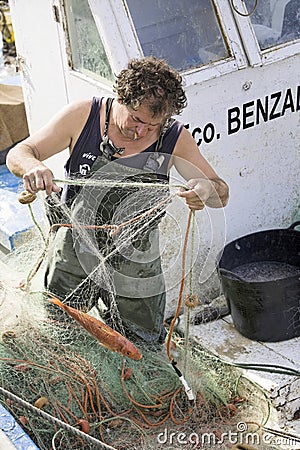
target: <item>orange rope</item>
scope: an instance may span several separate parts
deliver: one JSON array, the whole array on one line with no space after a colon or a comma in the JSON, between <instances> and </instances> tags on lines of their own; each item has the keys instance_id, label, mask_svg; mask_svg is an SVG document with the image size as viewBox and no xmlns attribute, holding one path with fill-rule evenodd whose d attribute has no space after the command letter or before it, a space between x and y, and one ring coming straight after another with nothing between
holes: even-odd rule
<instances>
[{"instance_id":1,"label":"orange rope","mask_svg":"<svg viewBox=\"0 0 300 450\"><path fill-rule=\"evenodd\" d=\"M172 335L174 330L175 324L179 316L180 311L182 304L184 287L185 283L185 276L186 256L189 234L193 212L191 209L189 212L186 230L183 248L182 255L181 282L178 301L176 311L171 323L167 339L166 348L167 346L167 354L170 361L172 361L171 348L171 343Z\"/></svg>"},{"instance_id":2,"label":"orange rope","mask_svg":"<svg viewBox=\"0 0 300 450\"><path fill-rule=\"evenodd\" d=\"M158 403L154 404L147 404L149 405L142 404L138 402L129 394L125 384L124 375L124 370L125 366L124 359L123 357L122 366L121 381L124 392L127 397L133 405L143 408L148 409L157 409L162 407L162 403L160 399L157 397L155 397Z\"/></svg>"}]
</instances>

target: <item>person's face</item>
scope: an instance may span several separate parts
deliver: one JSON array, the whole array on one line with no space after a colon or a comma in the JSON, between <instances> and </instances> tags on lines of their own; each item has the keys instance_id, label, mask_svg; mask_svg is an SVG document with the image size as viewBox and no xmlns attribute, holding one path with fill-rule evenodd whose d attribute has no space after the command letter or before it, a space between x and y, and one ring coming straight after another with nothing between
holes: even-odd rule
<instances>
[{"instance_id":1,"label":"person's face","mask_svg":"<svg viewBox=\"0 0 300 450\"><path fill-rule=\"evenodd\" d=\"M134 110L131 108L122 104L121 105L121 113L120 113L118 126L122 134L126 137L133 140L137 140L143 138L159 131L161 126L165 119L165 117L159 116L152 117L154 116L147 106L141 105L138 110Z\"/></svg>"}]
</instances>

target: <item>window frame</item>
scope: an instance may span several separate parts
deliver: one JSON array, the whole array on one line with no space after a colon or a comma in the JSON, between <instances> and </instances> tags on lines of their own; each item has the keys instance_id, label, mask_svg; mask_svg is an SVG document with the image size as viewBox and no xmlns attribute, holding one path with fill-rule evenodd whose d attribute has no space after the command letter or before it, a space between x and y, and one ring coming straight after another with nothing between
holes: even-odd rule
<instances>
[{"instance_id":1,"label":"window frame","mask_svg":"<svg viewBox=\"0 0 300 450\"><path fill-rule=\"evenodd\" d=\"M300 40L291 41L261 51L250 17L244 17L235 12L231 6L230 0L211 0L223 37L225 44L230 52L231 56L191 69L179 72L184 76L186 87L246 68L260 66L293 56L300 52ZM125 0L88 0L98 31L103 43L112 72L116 74L125 67L130 59L143 57L143 53L131 15ZM63 18L63 31L66 43L67 58L69 63L69 73L91 83L103 82L106 87L112 86L112 82L95 74L90 76L71 67L70 62L72 58L68 37L67 24L64 7L64 0L60 0ZM244 0L235 0L235 7L246 15L247 11Z\"/></svg>"},{"instance_id":2,"label":"window frame","mask_svg":"<svg viewBox=\"0 0 300 450\"><path fill-rule=\"evenodd\" d=\"M291 40L265 49L261 49L251 21L251 16L242 16L233 11L235 18L247 56L249 60L249 65L254 67L272 63L294 56L300 52L300 39ZM247 14L247 10L244 0L235 0L235 7L244 14Z\"/></svg>"},{"instance_id":3,"label":"window frame","mask_svg":"<svg viewBox=\"0 0 300 450\"><path fill-rule=\"evenodd\" d=\"M223 75L224 74L247 67L248 63L234 20L229 3L224 5L224 0L211 0L216 16L216 18L220 26L220 30L223 34L223 38L226 46L232 55L213 62L180 72L185 78L186 87L193 84ZM142 57L143 53L136 31L135 27L125 0L122 0L123 10L120 8L121 4L120 0L110 0L111 6L115 13L115 17L120 20L119 27L126 16L130 26L124 27L124 35L126 42L130 42L132 45L129 58ZM221 4L222 6L222 14L221 11ZM97 0L90 0L96 2Z\"/></svg>"}]
</instances>

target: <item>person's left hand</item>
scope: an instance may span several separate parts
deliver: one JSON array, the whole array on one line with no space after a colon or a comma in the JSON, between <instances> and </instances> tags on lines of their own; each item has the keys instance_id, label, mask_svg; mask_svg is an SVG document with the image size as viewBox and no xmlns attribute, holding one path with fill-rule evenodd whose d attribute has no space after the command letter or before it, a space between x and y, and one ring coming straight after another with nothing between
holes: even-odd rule
<instances>
[{"instance_id":1,"label":"person's left hand","mask_svg":"<svg viewBox=\"0 0 300 450\"><path fill-rule=\"evenodd\" d=\"M207 201L212 194L214 189L211 180L205 179L192 179L187 182L187 189L181 188L180 189L177 194L178 196L186 199L186 203L191 210L201 210L204 208Z\"/></svg>"}]
</instances>

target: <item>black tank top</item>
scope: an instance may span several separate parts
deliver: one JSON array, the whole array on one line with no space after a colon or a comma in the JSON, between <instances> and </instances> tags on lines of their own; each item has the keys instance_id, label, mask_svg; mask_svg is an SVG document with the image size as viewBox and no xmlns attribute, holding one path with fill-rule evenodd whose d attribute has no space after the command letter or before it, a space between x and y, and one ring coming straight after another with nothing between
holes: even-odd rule
<instances>
[{"instance_id":1,"label":"black tank top","mask_svg":"<svg viewBox=\"0 0 300 450\"><path fill-rule=\"evenodd\" d=\"M103 154L99 149L102 138L100 128L100 109L103 98L93 97L90 113L82 131L65 166L65 175L68 179L76 177L88 177L92 167L97 158ZM115 162L126 166L141 169L148 167L149 156L157 151L164 155L161 165L154 171L160 179L168 180L168 165L175 146L183 127L181 122L174 120L163 136L159 149L157 149L157 141L135 156L116 158L112 157ZM73 198L77 191L74 186L64 185L62 196L63 202L68 202Z\"/></svg>"}]
</instances>

